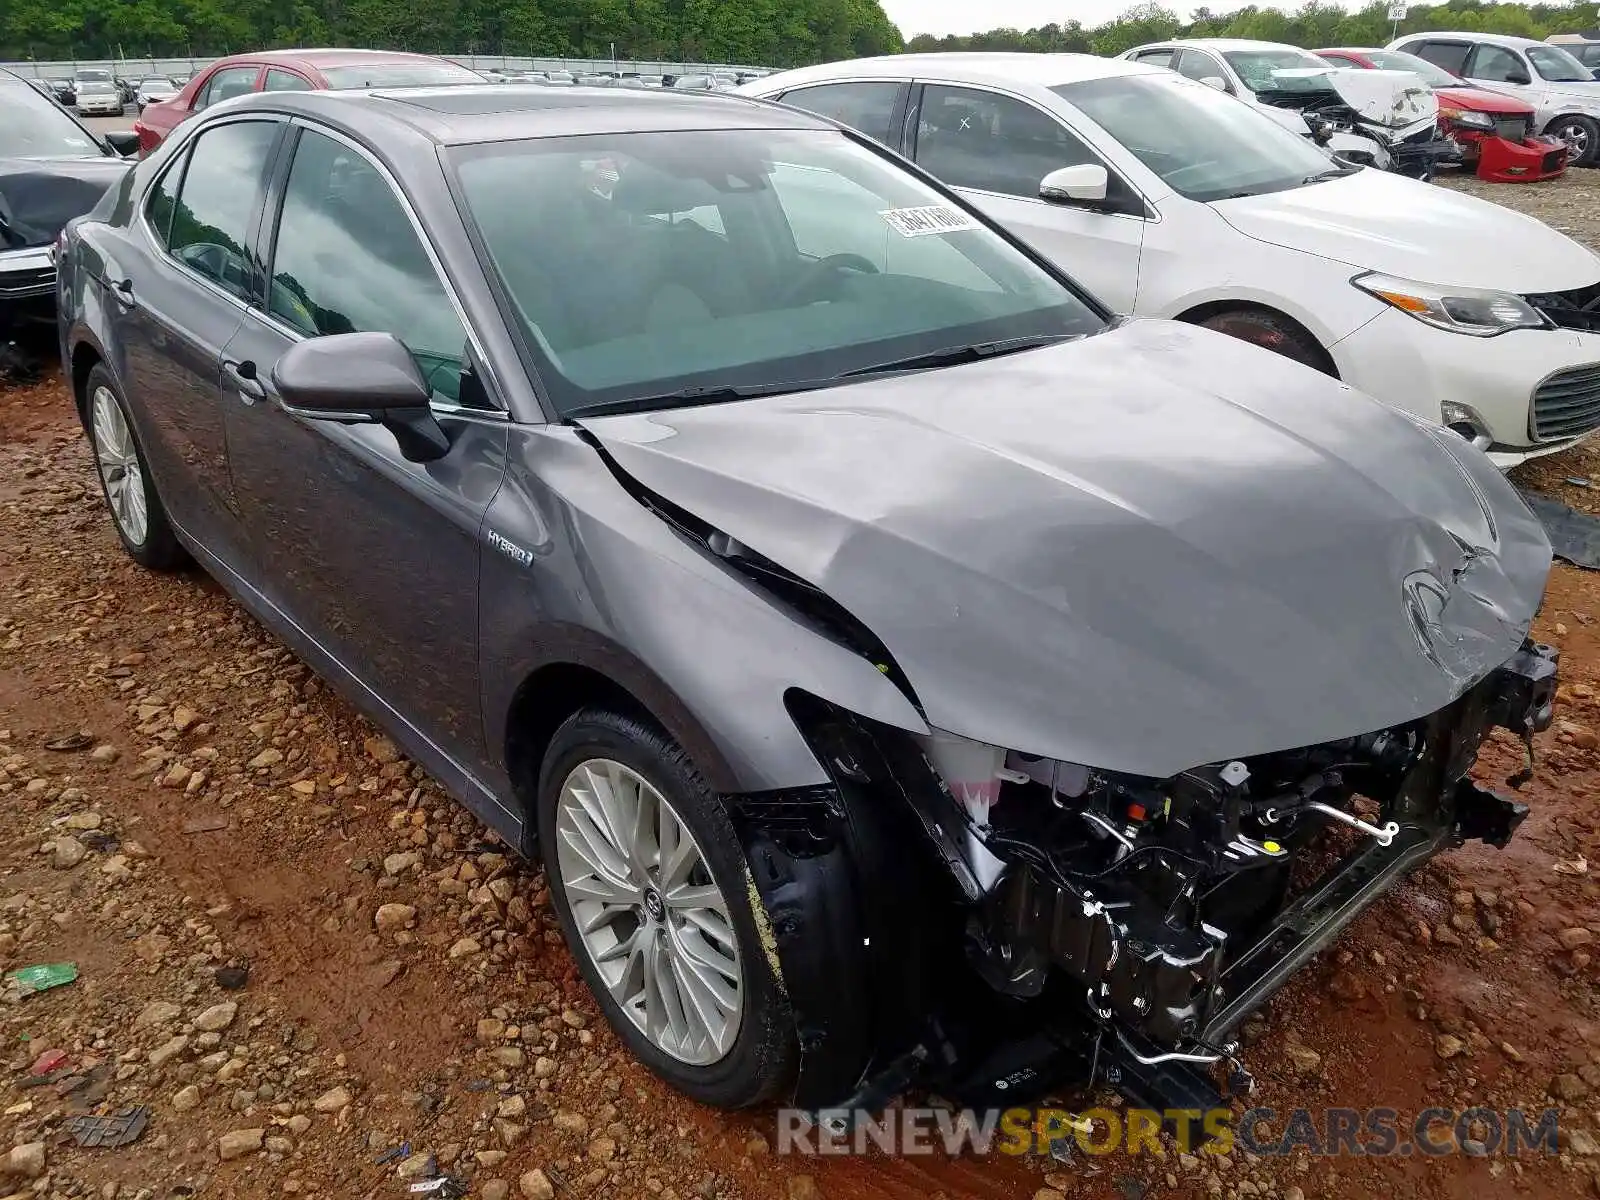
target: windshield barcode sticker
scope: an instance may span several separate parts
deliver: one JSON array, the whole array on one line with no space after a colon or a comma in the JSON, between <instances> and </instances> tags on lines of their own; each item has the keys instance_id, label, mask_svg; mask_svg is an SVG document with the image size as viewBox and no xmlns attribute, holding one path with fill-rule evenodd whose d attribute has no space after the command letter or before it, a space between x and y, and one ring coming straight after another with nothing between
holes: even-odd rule
<instances>
[{"instance_id":1,"label":"windshield barcode sticker","mask_svg":"<svg viewBox=\"0 0 1600 1200\"><path fill-rule=\"evenodd\" d=\"M882 210L879 214L894 230L905 238L940 234L978 228L978 223L964 212L947 206L935 205L919 207Z\"/></svg>"}]
</instances>

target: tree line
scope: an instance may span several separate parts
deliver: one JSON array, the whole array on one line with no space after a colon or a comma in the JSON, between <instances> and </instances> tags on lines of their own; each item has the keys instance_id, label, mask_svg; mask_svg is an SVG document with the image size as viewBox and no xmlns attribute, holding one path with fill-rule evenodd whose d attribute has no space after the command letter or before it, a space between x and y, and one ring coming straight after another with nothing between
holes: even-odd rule
<instances>
[{"instance_id":1,"label":"tree line","mask_svg":"<svg viewBox=\"0 0 1600 1200\"><path fill-rule=\"evenodd\" d=\"M1484 3L1480 0L1453 0L1441 5L1409 5L1406 16L1396 23L1389 18L1387 0L1377 0L1354 12L1324 0L1308 0L1294 11L1250 5L1220 16L1204 6L1194 9L1186 22L1177 12L1154 2L1137 4L1112 21L1092 28L1074 20L1027 29L999 28L965 37L915 36L904 47L915 52L979 50L995 51L1080 52L1112 56L1143 43L1174 37L1229 37L1288 43L1308 48L1331 46L1383 46L1402 34L1432 30L1455 30L1515 35L1543 39L1553 34L1593 31L1599 22L1595 0L1558 4Z\"/></svg>"},{"instance_id":2,"label":"tree line","mask_svg":"<svg viewBox=\"0 0 1600 1200\"><path fill-rule=\"evenodd\" d=\"M876 0L0 0L0 60L191 56L208 57L250 49L318 45L357 45L431 52L557 56L626 58L757 63L778 67L907 50L1010 50L1115 54L1142 42L1176 35L1245 37L1303 45L1382 45L1396 35L1382 0L1352 12L1324 0L1308 0L1294 11L1251 5L1221 16L1202 6L1184 18L1155 1L1140 4L1094 28L1073 19L1029 29L999 28L965 37L914 36L907 44ZM1596 27L1596 1L1520 4L1451 0L1448 4L1411 6L1397 32L1450 28L1542 37Z\"/></svg>"}]
</instances>

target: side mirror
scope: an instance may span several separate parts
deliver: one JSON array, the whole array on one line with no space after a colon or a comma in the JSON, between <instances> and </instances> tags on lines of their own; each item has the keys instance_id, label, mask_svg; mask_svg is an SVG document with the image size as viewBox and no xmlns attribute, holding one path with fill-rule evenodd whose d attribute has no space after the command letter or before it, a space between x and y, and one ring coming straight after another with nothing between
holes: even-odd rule
<instances>
[{"instance_id":1,"label":"side mirror","mask_svg":"<svg viewBox=\"0 0 1600 1200\"><path fill-rule=\"evenodd\" d=\"M1047 201L1067 204L1100 202L1106 199L1109 183L1109 172L1101 164L1078 164L1057 169L1044 176L1039 185L1039 197Z\"/></svg>"},{"instance_id":2,"label":"side mirror","mask_svg":"<svg viewBox=\"0 0 1600 1200\"><path fill-rule=\"evenodd\" d=\"M1229 89L1226 80L1221 77L1215 76L1205 76L1200 79L1201 83L1214 89L1220 91L1225 92Z\"/></svg>"},{"instance_id":3,"label":"side mirror","mask_svg":"<svg viewBox=\"0 0 1600 1200\"><path fill-rule=\"evenodd\" d=\"M1531 77L1526 71L1519 68L1509 73L1506 82L1515 85L1527 85L1531 84Z\"/></svg>"},{"instance_id":4,"label":"side mirror","mask_svg":"<svg viewBox=\"0 0 1600 1200\"><path fill-rule=\"evenodd\" d=\"M125 157L137 154L140 148L139 134L130 130L107 131L103 136L107 144L119 155Z\"/></svg>"},{"instance_id":5,"label":"side mirror","mask_svg":"<svg viewBox=\"0 0 1600 1200\"><path fill-rule=\"evenodd\" d=\"M1596 81L1600 81L1600 66L1592 70L1592 75Z\"/></svg>"},{"instance_id":6,"label":"side mirror","mask_svg":"<svg viewBox=\"0 0 1600 1200\"><path fill-rule=\"evenodd\" d=\"M431 393L408 349L393 335L385 332L358 332L304 340L288 348L272 369L272 381L285 411L301 418L349 423L381 423L394 434L403 455L410 461L425 462L441 458L450 448L449 439L429 408Z\"/></svg>"}]
</instances>

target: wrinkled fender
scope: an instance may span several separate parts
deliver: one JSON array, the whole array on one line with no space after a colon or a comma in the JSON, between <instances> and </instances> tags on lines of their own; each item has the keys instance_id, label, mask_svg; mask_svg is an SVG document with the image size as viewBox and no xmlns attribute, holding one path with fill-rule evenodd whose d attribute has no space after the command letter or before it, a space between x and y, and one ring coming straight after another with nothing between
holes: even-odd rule
<instances>
[{"instance_id":1,"label":"wrinkled fender","mask_svg":"<svg viewBox=\"0 0 1600 1200\"><path fill-rule=\"evenodd\" d=\"M486 514L480 593L480 655L488 745L493 756L505 748L517 690L536 670L562 661L589 668L630 693L683 745L715 788L728 794L822 785L828 779L784 704L790 689L801 689L865 717L918 733L928 729L915 705L869 661L818 632L671 527L626 490L598 451L572 426L513 426L505 482ZM502 752L497 767L503 786L511 783Z\"/></svg>"}]
</instances>

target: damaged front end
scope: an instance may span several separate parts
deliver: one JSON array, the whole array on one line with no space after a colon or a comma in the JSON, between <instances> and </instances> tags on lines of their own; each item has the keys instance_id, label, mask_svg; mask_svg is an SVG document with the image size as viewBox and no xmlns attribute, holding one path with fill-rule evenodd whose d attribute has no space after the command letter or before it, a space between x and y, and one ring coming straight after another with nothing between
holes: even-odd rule
<instances>
[{"instance_id":1,"label":"damaged front end","mask_svg":"<svg viewBox=\"0 0 1600 1200\"><path fill-rule=\"evenodd\" d=\"M834 782L805 794L744 798L736 815L766 907L800 1030L802 1073L796 1102L804 1108L872 1112L915 1083L967 1104L1013 1103L1070 1084L1111 1083L1135 1103L1161 1110L1211 1107L1250 1080L1231 1037L1241 1022L1401 877L1439 851L1473 839L1504 847L1528 809L1475 784L1468 776L1483 737L1499 726L1527 742L1551 723L1558 653L1530 641L1452 704L1423 718L1354 738L1199 767L1160 781L1029 756L945 735L919 738L864 722L807 697L793 698L795 713ZM900 817L910 808L932 854L909 854Z\"/></svg>"},{"instance_id":2,"label":"damaged front end","mask_svg":"<svg viewBox=\"0 0 1600 1200\"><path fill-rule=\"evenodd\" d=\"M1459 161L1463 153L1457 141L1440 133L1437 122L1439 107L1433 93L1408 72L1332 68L1323 70L1309 68L1274 71L1279 87L1258 91L1257 100L1272 107L1300 112L1314 141L1349 161L1426 180L1440 164Z\"/></svg>"}]
</instances>

